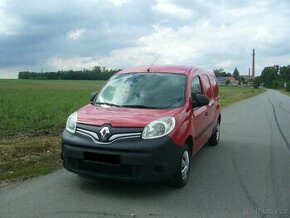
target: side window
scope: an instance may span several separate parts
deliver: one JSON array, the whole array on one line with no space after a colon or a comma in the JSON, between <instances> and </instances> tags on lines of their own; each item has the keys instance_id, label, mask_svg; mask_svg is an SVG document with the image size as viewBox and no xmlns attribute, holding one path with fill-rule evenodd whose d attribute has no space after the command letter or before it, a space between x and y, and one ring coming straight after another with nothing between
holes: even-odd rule
<instances>
[{"instance_id":1,"label":"side window","mask_svg":"<svg viewBox=\"0 0 290 218\"><path fill-rule=\"evenodd\" d=\"M203 83L204 87L203 85L204 90L204 94L206 95L211 99L213 97L211 83L210 85L210 80L208 76L209 75L203 74L202 77Z\"/></svg>"},{"instance_id":2,"label":"side window","mask_svg":"<svg viewBox=\"0 0 290 218\"><path fill-rule=\"evenodd\" d=\"M212 87L213 95L214 98L218 97L218 93L219 93L218 87L216 82L216 78L214 76L210 76L210 82Z\"/></svg>"},{"instance_id":3,"label":"side window","mask_svg":"<svg viewBox=\"0 0 290 218\"><path fill-rule=\"evenodd\" d=\"M197 94L201 94L202 93L201 84L199 77L197 76L198 77L194 77L191 84L191 93Z\"/></svg>"}]
</instances>

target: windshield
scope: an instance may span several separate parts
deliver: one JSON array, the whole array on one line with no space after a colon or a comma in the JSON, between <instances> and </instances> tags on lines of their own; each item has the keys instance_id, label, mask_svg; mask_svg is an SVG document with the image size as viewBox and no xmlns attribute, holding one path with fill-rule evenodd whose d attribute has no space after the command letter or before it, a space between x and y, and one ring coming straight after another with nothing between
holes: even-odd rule
<instances>
[{"instance_id":1,"label":"windshield","mask_svg":"<svg viewBox=\"0 0 290 218\"><path fill-rule=\"evenodd\" d=\"M114 106L126 107L147 108L154 108L158 109L173 108L179 107L183 105L185 101L186 76L181 74L163 73L129 73L125 74L119 74L112 77L104 87L98 95L96 100L96 104L104 104Z\"/></svg>"}]
</instances>

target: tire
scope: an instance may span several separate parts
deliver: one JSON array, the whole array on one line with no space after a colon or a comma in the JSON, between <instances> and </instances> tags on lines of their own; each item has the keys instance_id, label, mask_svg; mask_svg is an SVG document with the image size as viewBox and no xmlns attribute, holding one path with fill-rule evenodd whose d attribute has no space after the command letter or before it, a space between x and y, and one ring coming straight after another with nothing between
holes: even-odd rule
<instances>
[{"instance_id":1,"label":"tire","mask_svg":"<svg viewBox=\"0 0 290 218\"><path fill-rule=\"evenodd\" d=\"M217 146L219 142L220 136L220 121L218 121L216 126L215 129L214 133L213 134L210 139L209 138L208 144L212 146Z\"/></svg>"},{"instance_id":2,"label":"tire","mask_svg":"<svg viewBox=\"0 0 290 218\"><path fill-rule=\"evenodd\" d=\"M184 149L179 159L176 172L172 179L170 181L171 185L175 187L180 188L186 185L188 181L189 177L190 169L190 153L189 149L187 145L185 145Z\"/></svg>"}]
</instances>

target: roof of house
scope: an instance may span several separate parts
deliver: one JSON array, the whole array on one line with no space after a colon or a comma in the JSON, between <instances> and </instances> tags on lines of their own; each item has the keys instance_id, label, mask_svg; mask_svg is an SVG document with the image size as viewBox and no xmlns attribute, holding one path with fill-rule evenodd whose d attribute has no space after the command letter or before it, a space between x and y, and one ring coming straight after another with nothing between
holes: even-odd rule
<instances>
[{"instance_id":1,"label":"roof of house","mask_svg":"<svg viewBox=\"0 0 290 218\"><path fill-rule=\"evenodd\" d=\"M217 82L220 83L225 83L228 79L228 77L217 77Z\"/></svg>"},{"instance_id":2,"label":"roof of house","mask_svg":"<svg viewBox=\"0 0 290 218\"><path fill-rule=\"evenodd\" d=\"M228 77L228 78L231 82L235 82L237 80L232 76Z\"/></svg>"}]
</instances>

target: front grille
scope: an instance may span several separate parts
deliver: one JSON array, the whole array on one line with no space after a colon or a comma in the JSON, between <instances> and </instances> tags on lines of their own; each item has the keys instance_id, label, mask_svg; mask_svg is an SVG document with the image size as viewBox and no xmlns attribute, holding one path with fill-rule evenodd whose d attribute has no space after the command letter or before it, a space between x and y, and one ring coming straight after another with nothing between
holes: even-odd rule
<instances>
[{"instance_id":1,"label":"front grille","mask_svg":"<svg viewBox=\"0 0 290 218\"><path fill-rule=\"evenodd\" d=\"M143 128L133 128L113 127L109 125L97 126L85 124L81 124L79 123L77 124L76 133L85 136L89 138L96 143L101 144L108 144L112 143L117 140L121 139L136 138L140 138L143 130ZM102 136L102 132L101 134L103 128L107 128L108 133L107 134Z\"/></svg>"},{"instance_id":2,"label":"front grille","mask_svg":"<svg viewBox=\"0 0 290 218\"><path fill-rule=\"evenodd\" d=\"M141 175L142 167L138 165L128 165L122 164L118 165L114 164L110 164L95 162L72 158L68 158L68 164L70 168L75 171L80 172L86 172L107 176L118 176L136 178L140 176Z\"/></svg>"}]
</instances>

